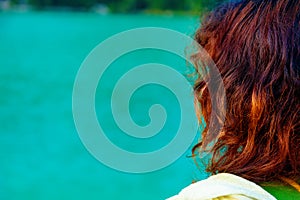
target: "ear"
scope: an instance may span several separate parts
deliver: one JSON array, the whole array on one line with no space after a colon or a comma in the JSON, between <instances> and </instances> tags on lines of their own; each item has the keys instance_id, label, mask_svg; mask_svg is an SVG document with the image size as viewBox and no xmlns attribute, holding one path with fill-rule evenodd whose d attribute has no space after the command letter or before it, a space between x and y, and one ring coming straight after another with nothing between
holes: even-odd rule
<instances>
[{"instance_id":1,"label":"ear","mask_svg":"<svg viewBox=\"0 0 300 200\"><path fill-rule=\"evenodd\" d=\"M194 105L197 118L199 123L200 123L201 119L201 105L198 100L195 94L194 99Z\"/></svg>"}]
</instances>

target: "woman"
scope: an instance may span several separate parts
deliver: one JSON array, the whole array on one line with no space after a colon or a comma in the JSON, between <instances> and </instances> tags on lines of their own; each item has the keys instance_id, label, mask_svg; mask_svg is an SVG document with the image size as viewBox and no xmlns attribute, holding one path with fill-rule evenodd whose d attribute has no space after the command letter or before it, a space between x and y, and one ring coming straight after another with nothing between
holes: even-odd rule
<instances>
[{"instance_id":1,"label":"woman","mask_svg":"<svg viewBox=\"0 0 300 200\"><path fill-rule=\"evenodd\" d=\"M300 200L300 188L299 184L300 176L300 42L300 0L245 0L222 5L208 15L202 22L201 26L195 34L195 39L207 52L215 63L222 78L226 95L226 114L223 126L219 131L218 136L214 141L209 134L208 129L213 108L205 75L199 65L201 57L200 53L192 56L197 67L198 78L195 82L194 89L196 104L200 105L199 113L200 117L200 124L204 120L206 127L203 132L201 142L194 147L194 156L196 157L209 150L211 157L205 170L213 175L208 179L192 184L170 199L186 200L217 199L285 199ZM212 148L207 146L213 142Z\"/></svg>"}]
</instances>

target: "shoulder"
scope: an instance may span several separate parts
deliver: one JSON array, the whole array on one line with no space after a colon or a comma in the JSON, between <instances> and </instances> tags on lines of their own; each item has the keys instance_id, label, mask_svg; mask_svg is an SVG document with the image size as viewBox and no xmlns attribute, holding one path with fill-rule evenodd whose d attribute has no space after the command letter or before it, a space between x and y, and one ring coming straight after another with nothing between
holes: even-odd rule
<instances>
[{"instance_id":1,"label":"shoulder","mask_svg":"<svg viewBox=\"0 0 300 200\"><path fill-rule=\"evenodd\" d=\"M212 176L207 179L194 183L185 188L177 195L168 199L169 200L213 200L211 199L218 200L248 200L252 199L263 200L276 200L276 198L274 197L261 187L254 183L245 179L235 175L226 173L220 173L220 174Z\"/></svg>"}]
</instances>

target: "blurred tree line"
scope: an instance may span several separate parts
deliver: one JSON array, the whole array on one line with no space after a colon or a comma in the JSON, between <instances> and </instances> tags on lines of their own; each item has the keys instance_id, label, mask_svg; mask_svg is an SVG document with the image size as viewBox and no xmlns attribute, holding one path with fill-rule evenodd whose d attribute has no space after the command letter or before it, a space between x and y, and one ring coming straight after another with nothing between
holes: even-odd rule
<instances>
[{"instance_id":1,"label":"blurred tree line","mask_svg":"<svg viewBox=\"0 0 300 200\"><path fill-rule=\"evenodd\" d=\"M171 10L172 11L198 11L210 9L226 0L11 0L14 4L23 3L27 3L37 8L41 9L49 7L70 7L80 9L84 9L88 10L92 8L96 5L104 5L108 7L110 11L115 12L136 12L148 10L157 11Z\"/></svg>"}]
</instances>

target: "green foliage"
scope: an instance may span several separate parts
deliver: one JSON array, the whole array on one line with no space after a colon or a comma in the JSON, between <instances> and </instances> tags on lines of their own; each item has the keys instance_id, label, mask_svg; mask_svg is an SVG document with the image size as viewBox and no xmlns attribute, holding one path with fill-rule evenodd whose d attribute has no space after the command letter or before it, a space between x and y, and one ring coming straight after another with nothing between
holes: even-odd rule
<instances>
[{"instance_id":1,"label":"green foliage","mask_svg":"<svg viewBox=\"0 0 300 200\"><path fill-rule=\"evenodd\" d=\"M85 9L89 9L94 5L96 4L97 0L28 0L28 3L36 7L41 9L47 7L68 7Z\"/></svg>"},{"instance_id":2,"label":"green foliage","mask_svg":"<svg viewBox=\"0 0 300 200\"><path fill-rule=\"evenodd\" d=\"M51 7L65 7L82 8L89 9L97 4L103 4L108 6L112 12L137 12L147 10L159 10L163 11L165 10L178 11L197 12L211 9L216 5L225 1L226 0L28 0L29 3L38 8Z\"/></svg>"}]
</instances>

